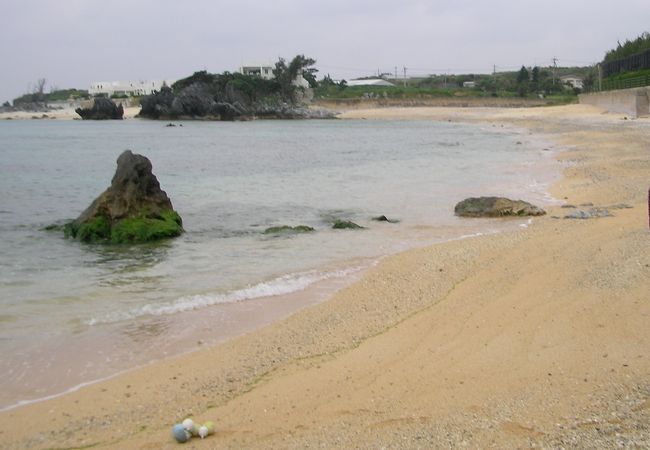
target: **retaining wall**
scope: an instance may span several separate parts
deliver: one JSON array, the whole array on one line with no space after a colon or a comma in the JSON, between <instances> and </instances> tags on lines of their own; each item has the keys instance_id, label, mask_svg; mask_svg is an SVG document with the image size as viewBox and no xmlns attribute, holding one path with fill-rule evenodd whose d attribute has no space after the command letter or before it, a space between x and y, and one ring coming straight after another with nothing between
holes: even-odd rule
<instances>
[{"instance_id":1,"label":"retaining wall","mask_svg":"<svg viewBox=\"0 0 650 450\"><path fill-rule=\"evenodd\" d=\"M626 114L632 117L645 117L650 116L650 87L616 90L585 94L579 94L579 102L582 104L590 104L604 109L610 112L621 113Z\"/></svg>"}]
</instances>

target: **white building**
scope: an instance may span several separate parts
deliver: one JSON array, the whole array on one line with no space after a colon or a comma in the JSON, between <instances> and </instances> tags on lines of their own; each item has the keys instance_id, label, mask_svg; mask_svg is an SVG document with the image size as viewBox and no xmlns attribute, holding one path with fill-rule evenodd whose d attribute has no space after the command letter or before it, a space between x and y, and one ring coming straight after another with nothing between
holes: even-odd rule
<instances>
[{"instance_id":1,"label":"white building","mask_svg":"<svg viewBox=\"0 0 650 450\"><path fill-rule=\"evenodd\" d=\"M120 95L135 96L150 95L155 91L159 91L163 85L171 86L174 81L168 80L140 80L138 81L100 81L91 83L89 94L91 95L122 96Z\"/></svg>"},{"instance_id":2,"label":"white building","mask_svg":"<svg viewBox=\"0 0 650 450\"><path fill-rule=\"evenodd\" d=\"M257 76L267 80L271 80L275 78L273 73L274 65L268 64L248 64L240 66L239 71L242 74L252 76ZM310 87L308 82L300 72L292 82L294 86L300 87L306 89Z\"/></svg>"},{"instance_id":3,"label":"white building","mask_svg":"<svg viewBox=\"0 0 650 450\"><path fill-rule=\"evenodd\" d=\"M390 87L394 87L394 84L382 79L358 79L356 80L351 80L347 81L347 86L351 87L356 86L373 86Z\"/></svg>"},{"instance_id":4,"label":"white building","mask_svg":"<svg viewBox=\"0 0 650 450\"><path fill-rule=\"evenodd\" d=\"M574 88L581 89L583 88L583 79L584 78L573 75L568 75L560 77L562 84L567 85L568 85Z\"/></svg>"},{"instance_id":5,"label":"white building","mask_svg":"<svg viewBox=\"0 0 650 450\"><path fill-rule=\"evenodd\" d=\"M247 64L240 66L239 71L241 74L253 76L258 76L264 79L270 80L274 78L273 71L275 65L267 64Z\"/></svg>"}]
</instances>

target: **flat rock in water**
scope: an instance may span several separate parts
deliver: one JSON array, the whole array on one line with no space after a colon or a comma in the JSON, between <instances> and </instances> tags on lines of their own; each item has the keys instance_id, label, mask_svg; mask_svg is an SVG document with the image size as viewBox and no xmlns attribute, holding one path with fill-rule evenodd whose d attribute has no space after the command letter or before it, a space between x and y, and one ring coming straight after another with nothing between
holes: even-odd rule
<instances>
[{"instance_id":1,"label":"flat rock in water","mask_svg":"<svg viewBox=\"0 0 650 450\"><path fill-rule=\"evenodd\" d=\"M299 225L294 227L285 225L278 226L267 228L264 232L264 234L292 234L307 233L314 232L315 228L304 225Z\"/></svg>"},{"instance_id":2,"label":"flat rock in water","mask_svg":"<svg viewBox=\"0 0 650 450\"><path fill-rule=\"evenodd\" d=\"M399 220L394 219L390 219L385 216L386 215L381 215L372 218L373 221L381 222L385 222L394 224L399 222Z\"/></svg>"},{"instance_id":3,"label":"flat rock in water","mask_svg":"<svg viewBox=\"0 0 650 450\"><path fill-rule=\"evenodd\" d=\"M148 158L126 150L117 159L117 169L109 188L93 201L91 205L74 221L66 225L65 234L86 242L107 241L113 243L129 243L146 242L180 235L183 231L181 218L173 209L170 199L160 187L158 180L152 172L152 165Z\"/></svg>"},{"instance_id":4,"label":"flat rock in water","mask_svg":"<svg viewBox=\"0 0 650 450\"><path fill-rule=\"evenodd\" d=\"M331 228L336 229L362 229L365 228L353 222L345 220L336 220Z\"/></svg>"},{"instance_id":5,"label":"flat rock in water","mask_svg":"<svg viewBox=\"0 0 650 450\"><path fill-rule=\"evenodd\" d=\"M480 197L476 198L468 198L460 202L455 206L454 211L457 216L466 217L502 217L515 216L519 217L526 216L538 216L546 214L544 210L527 202L520 200L513 200L501 197Z\"/></svg>"}]
</instances>

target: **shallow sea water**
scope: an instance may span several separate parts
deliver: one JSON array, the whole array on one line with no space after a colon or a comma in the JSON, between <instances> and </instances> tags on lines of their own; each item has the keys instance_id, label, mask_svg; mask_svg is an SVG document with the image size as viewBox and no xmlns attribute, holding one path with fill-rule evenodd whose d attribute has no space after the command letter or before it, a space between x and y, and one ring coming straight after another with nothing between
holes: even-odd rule
<instances>
[{"instance_id":1,"label":"shallow sea water","mask_svg":"<svg viewBox=\"0 0 650 450\"><path fill-rule=\"evenodd\" d=\"M518 131L475 125L420 121L261 121L232 123L190 122L169 129L159 122L133 120L118 122L45 121L4 121L0 123L0 354L0 409L62 392L76 386L173 354L195 349L198 341L211 344L252 329L326 298L332 291L356 278L380 257L415 246L525 225L525 221L466 220L453 217L453 204L471 195L505 195L543 204L553 200L545 192L558 171L549 151ZM186 234L174 240L143 246L84 245L43 229L47 225L73 219L110 184L118 154L127 148L151 158L155 175L183 218ZM265 236L265 228L278 225L309 225L317 232L291 236ZM368 229L357 231L330 229L333 219L353 220ZM373 222L371 218L382 214L400 221L395 224Z\"/></svg>"}]
</instances>

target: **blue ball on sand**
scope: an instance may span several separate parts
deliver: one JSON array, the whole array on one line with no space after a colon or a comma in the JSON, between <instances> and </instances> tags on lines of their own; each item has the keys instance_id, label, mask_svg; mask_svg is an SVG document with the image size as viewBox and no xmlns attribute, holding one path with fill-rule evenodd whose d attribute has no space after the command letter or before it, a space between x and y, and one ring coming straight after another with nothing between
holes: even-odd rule
<instances>
[{"instance_id":1,"label":"blue ball on sand","mask_svg":"<svg viewBox=\"0 0 650 450\"><path fill-rule=\"evenodd\" d=\"M189 432L184 428L182 424L177 424L173 426L172 431L173 436L176 440L176 441L180 443L184 443L188 441L189 440L191 436Z\"/></svg>"}]
</instances>

